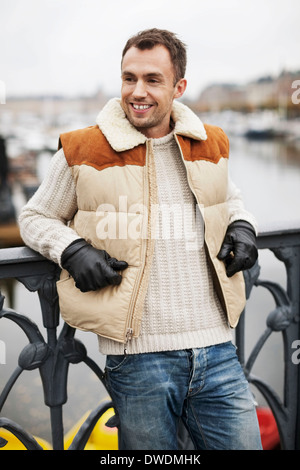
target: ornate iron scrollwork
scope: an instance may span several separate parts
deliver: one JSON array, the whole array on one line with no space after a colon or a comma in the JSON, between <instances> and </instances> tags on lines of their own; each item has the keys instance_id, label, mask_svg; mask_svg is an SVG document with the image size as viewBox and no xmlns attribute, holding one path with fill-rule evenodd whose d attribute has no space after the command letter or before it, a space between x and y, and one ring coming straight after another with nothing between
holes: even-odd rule
<instances>
[{"instance_id":1,"label":"ornate iron scrollwork","mask_svg":"<svg viewBox=\"0 0 300 470\"><path fill-rule=\"evenodd\" d=\"M56 331L59 321L59 314L58 299L56 289L56 281L58 277L57 267L46 261L45 268L41 273L39 268L36 275L30 268L20 277L15 276L29 290L33 292L37 291L39 296L44 325L48 334L48 341L45 340L37 325L27 317L18 313L12 309L4 308L4 296L0 293L0 318L6 318L16 323L25 332L29 342L19 354L18 365L6 384L0 396L0 412L17 379L24 370L30 370L39 369L44 396L44 402L50 409L53 449L64 449L63 437L62 406L67 400L67 380L69 364L85 363L96 375L104 386L103 371L92 359L88 357L85 345L74 337L76 330L65 323L57 339ZM112 402L107 402L96 409L78 432L75 437L70 449L84 448L83 444L100 417L108 408L112 408ZM33 437L19 425L6 418L0 418L0 427L6 428L16 436L27 449L42 449ZM0 445L4 446L6 442L2 438Z\"/></svg>"}]
</instances>

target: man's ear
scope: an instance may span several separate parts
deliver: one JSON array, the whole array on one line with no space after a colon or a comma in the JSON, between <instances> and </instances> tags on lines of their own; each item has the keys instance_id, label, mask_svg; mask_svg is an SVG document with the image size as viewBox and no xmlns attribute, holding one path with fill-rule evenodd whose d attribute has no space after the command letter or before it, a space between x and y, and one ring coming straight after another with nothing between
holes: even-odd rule
<instances>
[{"instance_id":1,"label":"man's ear","mask_svg":"<svg viewBox=\"0 0 300 470\"><path fill-rule=\"evenodd\" d=\"M184 93L186 89L187 85L187 80L184 78L182 78L176 83L175 88L174 98L180 98Z\"/></svg>"}]
</instances>

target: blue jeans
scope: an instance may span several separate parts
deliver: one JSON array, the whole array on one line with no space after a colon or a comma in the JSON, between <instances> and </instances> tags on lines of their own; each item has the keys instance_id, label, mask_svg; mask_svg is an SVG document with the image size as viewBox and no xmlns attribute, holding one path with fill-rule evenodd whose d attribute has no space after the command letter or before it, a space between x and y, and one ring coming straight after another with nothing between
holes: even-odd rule
<instances>
[{"instance_id":1,"label":"blue jeans","mask_svg":"<svg viewBox=\"0 0 300 470\"><path fill-rule=\"evenodd\" d=\"M128 355L108 355L106 363L107 386L120 420L120 436L119 449L124 450L174 450L178 449L177 431L180 417L185 425L196 449L255 450L261 449L260 434L253 397L236 354L236 347L230 342L197 349Z\"/></svg>"}]
</instances>

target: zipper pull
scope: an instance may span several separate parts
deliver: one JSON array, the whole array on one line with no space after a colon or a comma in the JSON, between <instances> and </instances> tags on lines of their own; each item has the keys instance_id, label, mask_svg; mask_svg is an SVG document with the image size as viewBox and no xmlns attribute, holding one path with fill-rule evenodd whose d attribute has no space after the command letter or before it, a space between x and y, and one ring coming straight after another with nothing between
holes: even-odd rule
<instances>
[{"instance_id":1,"label":"zipper pull","mask_svg":"<svg viewBox=\"0 0 300 470\"><path fill-rule=\"evenodd\" d=\"M133 335L133 330L132 328L128 328L126 334L126 341L124 349L124 354L126 357L127 353L126 346L129 340L130 341L132 339Z\"/></svg>"},{"instance_id":2,"label":"zipper pull","mask_svg":"<svg viewBox=\"0 0 300 470\"><path fill-rule=\"evenodd\" d=\"M128 328L127 330L126 337L126 343L132 339L133 335L133 330L132 328Z\"/></svg>"}]
</instances>

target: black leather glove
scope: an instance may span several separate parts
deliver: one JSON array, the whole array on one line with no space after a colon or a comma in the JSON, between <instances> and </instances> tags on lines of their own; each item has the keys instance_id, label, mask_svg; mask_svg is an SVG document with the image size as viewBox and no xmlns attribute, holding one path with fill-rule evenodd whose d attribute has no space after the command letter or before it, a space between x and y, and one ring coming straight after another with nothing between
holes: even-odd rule
<instances>
[{"instance_id":1,"label":"black leather glove","mask_svg":"<svg viewBox=\"0 0 300 470\"><path fill-rule=\"evenodd\" d=\"M256 236L253 228L251 224L243 220L238 220L229 225L220 251L218 254L218 259L223 260L226 266L226 273L229 278L239 271L251 268L255 263L258 256L258 252L256 242Z\"/></svg>"},{"instance_id":2,"label":"black leather glove","mask_svg":"<svg viewBox=\"0 0 300 470\"><path fill-rule=\"evenodd\" d=\"M68 271L70 275L74 278L76 287L80 289L83 292L94 291L110 285L120 285L122 278L121 274L117 272L123 270L128 267L127 261L119 261L115 258L111 258L105 250L97 250L83 239L78 239L71 243L62 253L61 262L62 267Z\"/></svg>"}]
</instances>

